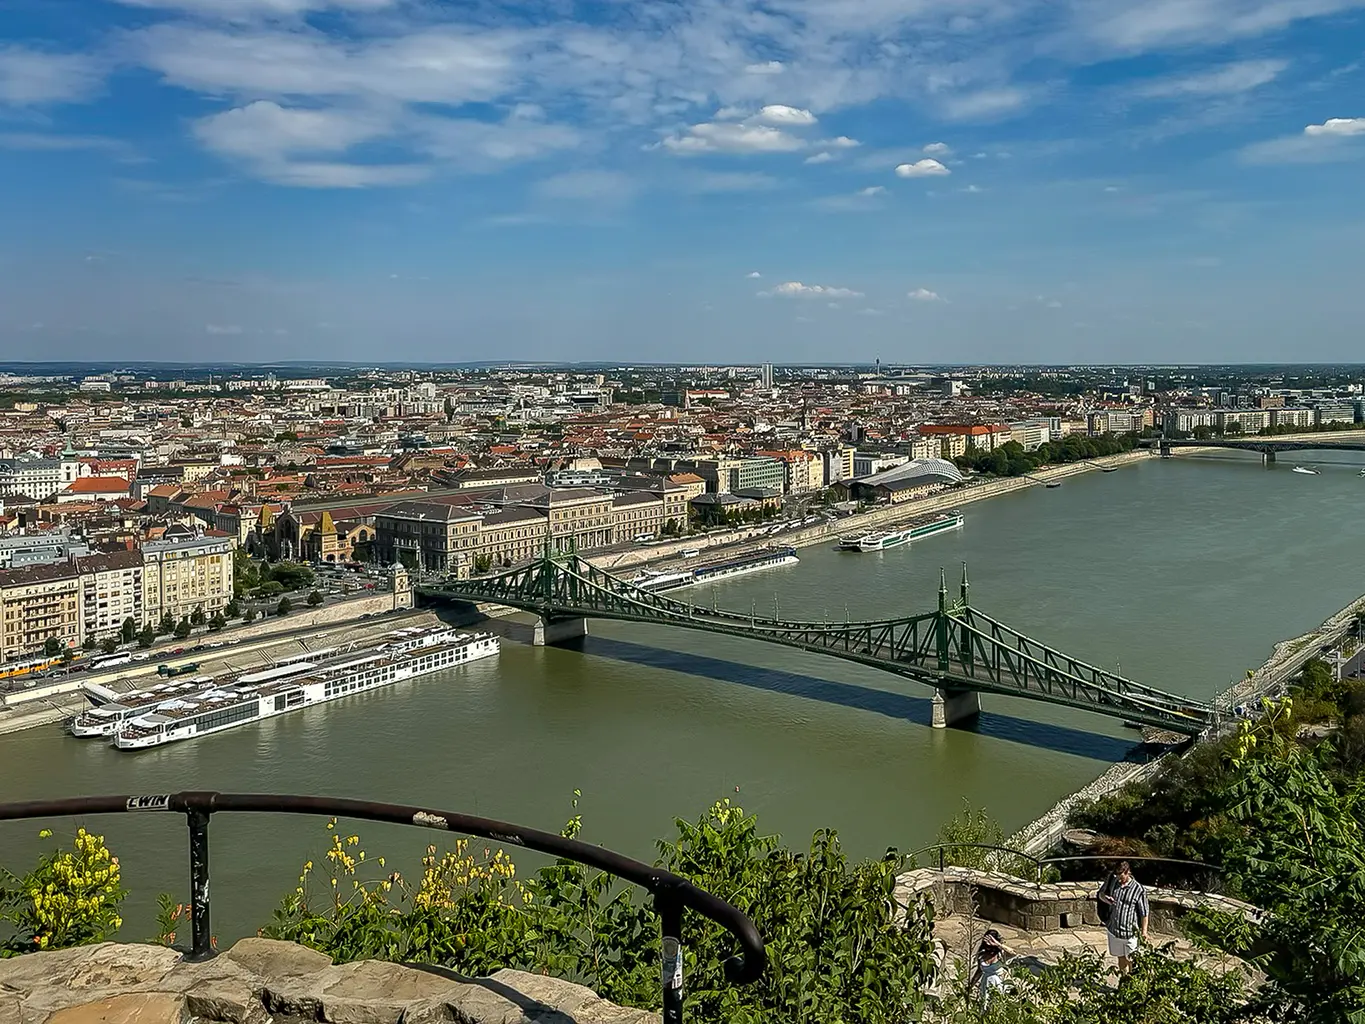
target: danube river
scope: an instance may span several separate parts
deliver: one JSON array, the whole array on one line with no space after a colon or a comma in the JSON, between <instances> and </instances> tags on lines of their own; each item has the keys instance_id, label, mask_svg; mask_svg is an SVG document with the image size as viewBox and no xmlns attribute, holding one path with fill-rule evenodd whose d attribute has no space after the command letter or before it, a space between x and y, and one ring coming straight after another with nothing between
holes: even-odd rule
<instances>
[{"instance_id":1,"label":"danube river","mask_svg":"<svg viewBox=\"0 0 1365 1024\"><path fill-rule=\"evenodd\" d=\"M925 845L964 799L985 807L1010 830L1024 824L1123 756L1135 738L1117 722L1084 713L986 695L975 731L929 729L929 690L874 670L757 643L663 628L596 622L581 651L505 644L500 658L203 740L132 755L67 737L54 726L0 738L4 800L194 788L352 796L472 812L554 830L569 816L573 788L583 790L584 838L647 859L676 816L696 817L711 801L730 797L798 846L818 827L834 827L858 856ZM720 605L771 612L775 595L784 617L875 618L926 610L935 602L939 565L955 585L960 561L970 563L973 604L1042 641L1146 683L1205 698L1265 659L1276 641L1306 631L1365 591L1365 524L1358 512L1365 487L1348 455L1323 455L1319 477L1291 473L1289 457L1269 471L1252 458L1178 458L1068 479L1061 489L1031 489L967 506L964 530L879 554L845 554L824 546L805 549L799 566L729 581L715 588ZM293 886L300 862L326 848L322 821L305 818L222 815L213 820L214 931L225 940L264 925L279 895ZM152 814L87 821L110 837L133 890L125 937L146 937L157 891L187 894L184 818ZM358 829L369 852L410 873L429 832L367 824ZM0 826L0 863L15 869L30 863L38 847L36 821Z\"/></svg>"}]
</instances>

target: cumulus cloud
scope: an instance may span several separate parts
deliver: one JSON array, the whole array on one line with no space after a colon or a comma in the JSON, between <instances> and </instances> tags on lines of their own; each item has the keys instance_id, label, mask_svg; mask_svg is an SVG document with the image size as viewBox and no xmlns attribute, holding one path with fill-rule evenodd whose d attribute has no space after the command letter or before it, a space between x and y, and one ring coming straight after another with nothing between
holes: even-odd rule
<instances>
[{"instance_id":1,"label":"cumulus cloud","mask_svg":"<svg viewBox=\"0 0 1365 1024\"><path fill-rule=\"evenodd\" d=\"M818 119L808 110L781 104L771 104L763 107L754 118L755 121L777 126L807 126L815 124Z\"/></svg>"},{"instance_id":2,"label":"cumulus cloud","mask_svg":"<svg viewBox=\"0 0 1365 1024\"><path fill-rule=\"evenodd\" d=\"M13 45L0 45L0 105L22 106L83 101L90 98L100 90L103 80L103 68L93 57L83 54L55 53Z\"/></svg>"},{"instance_id":3,"label":"cumulus cloud","mask_svg":"<svg viewBox=\"0 0 1365 1024\"><path fill-rule=\"evenodd\" d=\"M837 158L831 153L827 151L822 151L804 159L804 163L813 165L826 163L835 161Z\"/></svg>"},{"instance_id":4,"label":"cumulus cloud","mask_svg":"<svg viewBox=\"0 0 1365 1024\"><path fill-rule=\"evenodd\" d=\"M749 64L745 66L744 70L747 74L754 75L772 75L781 74L785 69L783 63L777 60L770 60L765 62Z\"/></svg>"},{"instance_id":5,"label":"cumulus cloud","mask_svg":"<svg viewBox=\"0 0 1365 1024\"><path fill-rule=\"evenodd\" d=\"M837 136L837 137L819 142L820 146L842 149L855 148L861 146L861 142L847 136Z\"/></svg>"},{"instance_id":6,"label":"cumulus cloud","mask_svg":"<svg viewBox=\"0 0 1365 1024\"><path fill-rule=\"evenodd\" d=\"M243 107L228 110L199 120L192 128L196 137L210 149L224 155L255 160L268 160L299 152L342 152L355 145L387 135L391 126L381 119L358 112L284 107L272 101L260 100Z\"/></svg>"},{"instance_id":7,"label":"cumulus cloud","mask_svg":"<svg viewBox=\"0 0 1365 1024\"><path fill-rule=\"evenodd\" d=\"M722 153L745 154L793 152L805 148L804 140L769 125L706 122L690 126L684 133L664 138L660 144L664 149L680 155L689 155L705 153Z\"/></svg>"},{"instance_id":8,"label":"cumulus cloud","mask_svg":"<svg viewBox=\"0 0 1365 1024\"><path fill-rule=\"evenodd\" d=\"M1158 79L1138 86L1137 95L1152 98L1170 98L1231 95L1249 91L1274 80L1290 65L1284 60L1265 59L1243 61L1195 74Z\"/></svg>"},{"instance_id":9,"label":"cumulus cloud","mask_svg":"<svg viewBox=\"0 0 1365 1024\"><path fill-rule=\"evenodd\" d=\"M887 191L885 186L877 185L875 186L869 186L859 190L856 194L860 196L869 197L883 194Z\"/></svg>"},{"instance_id":10,"label":"cumulus cloud","mask_svg":"<svg viewBox=\"0 0 1365 1024\"><path fill-rule=\"evenodd\" d=\"M918 287L907 293L907 297L918 302L939 302L943 300L939 294L934 291L922 287Z\"/></svg>"},{"instance_id":11,"label":"cumulus cloud","mask_svg":"<svg viewBox=\"0 0 1365 1024\"><path fill-rule=\"evenodd\" d=\"M925 158L912 163L905 163L898 165L895 169L895 175L904 178L914 178L950 175L951 171L939 161L931 158Z\"/></svg>"},{"instance_id":12,"label":"cumulus cloud","mask_svg":"<svg viewBox=\"0 0 1365 1024\"><path fill-rule=\"evenodd\" d=\"M819 285L809 285L795 281L789 281L776 286L771 290L757 293L761 297L802 298L815 298L834 299L863 297L863 293L848 288Z\"/></svg>"},{"instance_id":13,"label":"cumulus cloud","mask_svg":"<svg viewBox=\"0 0 1365 1024\"><path fill-rule=\"evenodd\" d=\"M934 142L924 146L922 152L932 157L943 156L948 156L952 154L952 148L948 145L942 142Z\"/></svg>"},{"instance_id":14,"label":"cumulus cloud","mask_svg":"<svg viewBox=\"0 0 1365 1024\"><path fill-rule=\"evenodd\" d=\"M1348 136L1365 135L1365 117L1360 118L1331 118L1320 124L1312 124L1305 127L1304 134L1310 136L1346 137Z\"/></svg>"},{"instance_id":15,"label":"cumulus cloud","mask_svg":"<svg viewBox=\"0 0 1365 1024\"><path fill-rule=\"evenodd\" d=\"M762 277L761 273L757 271L753 271L746 275L748 279L758 279Z\"/></svg>"}]
</instances>

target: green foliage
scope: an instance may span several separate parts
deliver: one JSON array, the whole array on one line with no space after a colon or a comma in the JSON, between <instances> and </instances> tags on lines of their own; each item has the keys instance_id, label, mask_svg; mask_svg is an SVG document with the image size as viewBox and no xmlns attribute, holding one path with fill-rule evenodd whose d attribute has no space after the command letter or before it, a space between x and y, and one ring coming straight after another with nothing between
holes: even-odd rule
<instances>
[{"instance_id":1,"label":"green foliage","mask_svg":"<svg viewBox=\"0 0 1365 1024\"><path fill-rule=\"evenodd\" d=\"M49 658L57 656L62 649L64 647L56 636L48 636L44 642L43 647L43 654Z\"/></svg>"},{"instance_id":2,"label":"green foliage","mask_svg":"<svg viewBox=\"0 0 1365 1024\"><path fill-rule=\"evenodd\" d=\"M157 932L148 942L168 947L174 944L179 930L190 923L190 906L182 903L176 903L168 893L161 893L158 897L158 911L156 919Z\"/></svg>"},{"instance_id":3,"label":"green foliage","mask_svg":"<svg viewBox=\"0 0 1365 1024\"><path fill-rule=\"evenodd\" d=\"M281 591L296 591L312 585L315 581L315 573L310 567L302 563L282 561L264 567L261 580L272 582L279 585Z\"/></svg>"},{"instance_id":4,"label":"green foliage","mask_svg":"<svg viewBox=\"0 0 1365 1024\"><path fill-rule=\"evenodd\" d=\"M188 618L182 618L175 628L174 633L175 637L179 639L184 639L189 637L192 631L192 627Z\"/></svg>"},{"instance_id":5,"label":"green foliage","mask_svg":"<svg viewBox=\"0 0 1365 1024\"><path fill-rule=\"evenodd\" d=\"M123 621L121 629L121 638L123 643L131 643L136 639L138 631L136 622L134 618L130 616Z\"/></svg>"},{"instance_id":6,"label":"green foliage","mask_svg":"<svg viewBox=\"0 0 1365 1024\"><path fill-rule=\"evenodd\" d=\"M1059 440L1045 443L1030 453L1016 442L1009 441L992 450L971 447L965 454L954 459L959 468L997 476L1022 476L1050 464L1065 464L1132 451L1136 446L1137 436L1132 434L1091 436L1072 434Z\"/></svg>"},{"instance_id":7,"label":"green foliage","mask_svg":"<svg viewBox=\"0 0 1365 1024\"><path fill-rule=\"evenodd\" d=\"M278 616L284 616L290 613L292 609L292 603L288 597L282 597L276 607L275 614Z\"/></svg>"},{"instance_id":8,"label":"green foliage","mask_svg":"<svg viewBox=\"0 0 1365 1024\"><path fill-rule=\"evenodd\" d=\"M284 592L285 586L277 581L269 580L254 588L251 592L251 596L260 599L268 598L278 596Z\"/></svg>"},{"instance_id":9,"label":"green foliage","mask_svg":"<svg viewBox=\"0 0 1365 1024\"><path fill-rule=\"evenodd\" d=\"M110 637L104 640L101 647L103 654L112 654L117 650L119 643L117 638Z\"/></svg>"},{"instance_id":10,"label":"green foliage","mask_svg":"<svg viewBox=\"0 0 1365 1024\"><path fill-rule=\"evenodd\" d=\"M226 627L227 621L222 612L215 612L213 616L209 619L208 628L212 631L218 631Z\"/></svg>"},{"instance_id":11,"label":"green foliage","mask_svg":"<svg viewBox=\"0 0 1365 1024\"><path fill-rule=\"evenodd\" d=\"M242 612L242 619L244 623L249 623L255 619L257 615L256 610L249 606Z\"/></svg>"},{"instance_id":12,"label":"green foliage","mask_svg":"<svg viewBox=\"0 0 1365 1024\"><path fill-rule=\"evenodd\" d=\"M174 616L168 612L163 615L155 631L160 635L169 635L175 630L176 624Z\"/></svg>"},{"instance_id":13,"label":"green foliage","mask_svg":"<svg viewBox=\"0 0 1365 1024\"><path fill-rule=\"evenodd\" d=\"M242 610L239 601L234 596L223 609L223 615L228 619L240 617Z\"/></svg>"},{"instance_id":14,"label":"green foliage","mask_svg":"<svg viewBox=\"0 0 1365 1024\"><path fill-rule=\"evenodd\" d=\"M199 627L205 625L207 617L202 604L194 609L189 618L191 626Z\"/></svg>"},{"instance_id":15,"label":"green foliage","mask_svg":"<svg viewBox=\"0 0 1365 1024\"><path fill-rule=\"evenodd\" d=\"M147 624L138 635L137 640L140 648L146 649L150 647L155 643L157 632L151 624Z\"/></svg>"},{"instance_id":16,"label":"green foliage","mask_svg":"<svg viewBox=\"0 0 1365 1024\"><path fill-rule=\"evenodd\" d=\"M1129 975L1114 985L1102 955L1090 950L1065 954L1057 964L1043 968L1036 977L1023 970L1010 972L1011 992L994 993L984 1013L975 993L957 994L940 1008L936 1019L946 1024L1144 1024L1225 1024L1244 1019L1245 1000L1241 981L1235 973L1216 974L1169 955L1168 951L1143 948L1136 954Z\"/></svg>"},{"instance_id":17,"label":"green foliage","mask_svg":"<svg viewBox=\"0 0 1365 1024\"><path fill-rule=\"evenodd\" d=\"M1287 700L1272 710L1269 720L1255 727L1243 722L1231 760L1235 770L1228 792L1228 815L1241 829L1238 841L1228 844L1224 865L1248 900L1268 913L1257 925L1227 915L1203 914L1204 933L1231 952L1254 960L1270 979L1260 1001L1276 1018L1314 1024L1365 1023L1365 834L1365 778L1358 776L1343 784L1332 766L1332 745L1305 746L1276 728L1276 720L1291 715L1292 705Z\"/></svg>"},{"instance_id":18,"label":"green foliage","mask_svg":"<svg viewBox=\"0 0 1365 1024\"><path fill-rule=\"evenodd\" d=\"M1004 846L1007 837L1001 825L982 808L973 808L964 796L962 809L940 827L935 844L946 848L942 850L942 863L963 867L1001 871L1022 878L1033 880L1037 878L1037 865L1028 858L986 848ZM936 850L930 859L937 863L939 854Z\"/></svg>"},{"instance_id":19,"label":"green foliage","mask_svg":"<svg viewBox=\"0 0 1365 1024\"><path fill-rule=\"evenodd\" d=\"M82 649L87 652L92 652L97 648L98 644L94 637L89 636L82 642ZM113 641L113 646L117 647L117 641Z\"/></svg>"},{"instance_id":20,"label":"green foliage","mask_svg":"<svg viewBox=\"0 0 1365 1024\"><path fill-rule=\"evenodd\" d=\"M0 869L0 921L12 926L17 936L1 948L10 953L59 948L105 941L123 924L118 911L128 892L122 887L120 865L101 837L80 828L72 838L71 851L56 849L42 857L35 868L22 877ZM53 833L45 829L38 834L49 839Z\"/></svg>"},{"instance_id":21,"label":"green foliage","mask_svg":"<svg viewBox=\"0 0 1365 1024\"><path fill-rule=\"evenodd\" d=\"M482 575L489 572L492 566L492 556L488 554L480 554L475 556L474 561L474 573Z\"/></svg>"},{"instance_id":22,"label":"green foliage","mask_svg":"<svg viewBox=\"0 0 1365 1024\"><path fill-rule=\"evenodd\" d=\"M893 918L896 857L849 865L833 832L817 831L805 855L784 849L776 836L759 835L755 819L725 801L694 822L677 821L678 837L659 844L660 864L747 911L768 943L769 969L757 984L739 988L724 981L722 964L735 950L725 931L696 915L687 914L684 946L688 1020L712 1024L792 1022L815 1024L900 1024L917 1016L932 963L928 916L913 906L902 923ZM365 880L367 865L385 866L382 858L367 861L357 838L333 834L322 897L314 894L314 864L305 864L298 888L281 905L265 934L310 944L341 960L375 957L436 963L467 974L483 974L506 966L576 979L617 1003L658 1008L659 921L637 890L571 861L556 861L520 882L512 861L501 851L474 851L464 839L443 855L428 847L420 880L411 883L396 872ZM582 820L575 816L563 834L577 837Z\"/></svg>"},{"instance_id":23,"label":"green foliage","mask_svg":"<svg viewBox=\"0 0 1365 1024\"><path fill-rule=\"evenodd\" d=\"M307 597L307 604L310 606L315 607L323 603L323 595L317 590L312 590Z\"/></svg>"}]
</instances>

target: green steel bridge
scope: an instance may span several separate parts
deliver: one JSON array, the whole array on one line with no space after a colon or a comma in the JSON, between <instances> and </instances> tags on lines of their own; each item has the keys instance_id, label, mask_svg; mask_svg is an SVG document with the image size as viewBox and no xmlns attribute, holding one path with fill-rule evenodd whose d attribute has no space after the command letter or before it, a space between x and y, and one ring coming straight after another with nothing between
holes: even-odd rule
<instances>
[{"instance_id":1,"label":"green steel bridge","mask_svg":"<svg viewBox=\"0 0 1365 1024\"><path fill-rule=\"evenodd\" d=\"M547 554L524 566L480 578L428 580L415 588L427 599L503 605L538 615L537 643L553 643L585 634L588 617L661 624L769 642L882 669L934 688L934 726L942 727L970 718L980 710L979 693L1001 694L1071 707L1187 735L1197 735L1216 722L1213 706L1135 682L1057 651L970 607L965 563L958 597L951 601L945 578L941 577L937 608L924 614L874 621L825 622L799 621L698 606L638 587L569 552Z\"/></svg>"}]
</instances>

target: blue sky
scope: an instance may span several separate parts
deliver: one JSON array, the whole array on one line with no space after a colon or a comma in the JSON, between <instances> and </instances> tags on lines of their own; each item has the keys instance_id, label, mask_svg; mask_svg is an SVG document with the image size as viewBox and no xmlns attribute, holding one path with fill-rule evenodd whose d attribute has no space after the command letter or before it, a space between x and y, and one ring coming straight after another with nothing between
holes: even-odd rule
<instances>
[{"instance_id":1,"label":"blue sky","mask_svg":"<svg viewBox=\"0 0 1365 1024\"><path fill-rule=\"evenodd\" d=\"M514 3L418 0L0 0L0 355L8 359L603 359L673 361L1075 362L1361 360L1365 255L1365 0L548 0Z\"/></svg>"}]
</instances>

